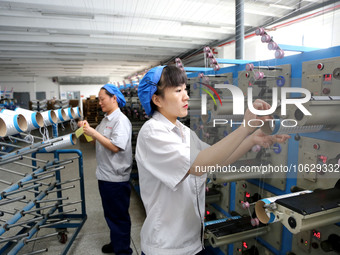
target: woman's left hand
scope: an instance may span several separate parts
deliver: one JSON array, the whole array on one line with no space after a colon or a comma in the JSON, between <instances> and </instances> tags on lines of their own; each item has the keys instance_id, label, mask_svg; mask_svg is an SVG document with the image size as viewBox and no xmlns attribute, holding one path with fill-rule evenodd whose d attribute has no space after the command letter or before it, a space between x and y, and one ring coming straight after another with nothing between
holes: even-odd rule
<instances>
[{"instance_id":1,"label":"woman's left hand","mask_svg":"<svg viewBox=\"0 0 340 255\"><path fill-rule=\"evenodd\" d=\"M259 145L265 148L267 148L271 146L275 143L286 143L284 142L292 136L284 134L282 135L267 135L263 133L261 129L258 129L251 135L253 140L254 144Z\"/></svg>"},{"instance_id":2,"label":"woman's left hand","mask_svg":"<svg viewBox=\"0 0 340 255\"><path fill-rule=\"evenodd\" d=\"M97 131L93 128L87 123L87 126L86 123L83 127L83 130L85 134L93 137Z\"/></svg>"}]
</instances>

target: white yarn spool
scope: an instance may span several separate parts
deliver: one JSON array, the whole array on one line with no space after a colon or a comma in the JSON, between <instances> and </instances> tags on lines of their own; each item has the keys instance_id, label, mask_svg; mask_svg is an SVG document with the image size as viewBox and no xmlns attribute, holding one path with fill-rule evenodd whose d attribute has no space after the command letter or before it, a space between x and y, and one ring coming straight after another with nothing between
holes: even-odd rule
<instances>
[{"instance_id":1,"label":"white yarn spool","mask_svg":"<svg viewBox=\"0 0 340 255\"><path fill-rule=\"evenodd\" d=\"M80 107L75 107L71 108L73 109L76 115L75 119L83 117L81 116L83 115L81 110Z\"/></svg>"},{"instance_id":2,"label":"white yarn spool","mask_svg":"<svg viewBox=\"0 0 340 255\"><path fill-rule=\"evenodd\" d=\"M63 139L62 140L55 143L50 146L48 146L42 149L45 152L49 152L64 148L73 145L75 145L77 141L75 134L69 134L67 135L61 137L59 137Z\"/></svg>"},{"instance_id":3,"label":"white yarn spool","mask_svg":"<svg viewBox=\"0 0 340 255\"><path fill-rule=\"evenodd\" d=\"M28 127L27 131L31 131L31 130L39 128L44 126L44 123L42 115L38 112L36 112L32 111L17 107L15 110L15 113L24 115L27 121Z\"/></svg>"},{"instance_id":4,"label":"white yarn spool","mask_svg":"<svg viewBox=\"0 0 340 255\"><path fill-rule=\"evenodd\" d=\"M3 137L16 134L20 132L23 132L27 130L27 122L24 116L20 114L8 115L4 113L0 113L0 136Z\"/></svg>"},{"instance_id":5,"label":"white yarn spool","mask_svg":"<svg viewBox=\"0 0 340 255\"><path fill-rule=\"evenodd\" d=\"M279 219L276 218L274 213L267 210L265 205L268 205L274 202L279 199L296 196L307 193L311 193L313 191L308 190L304 190L306 191L297 192L283 195L279 196L272 197L263 199L256 202L255 206L255 210L257 218L264 224L271 223L278 221Z\"/></svg>"},{"instance_id":6,"label":"white yarn spool","mask_svg":"<svg viewBox=\"0 0 340 255\"><path fill-rule=\"evenodd\" d=\"M55 112L51 110L47 110L49 111L41 112L42 117L46 126L51 126L49 125L56 124L58 122L58 118Z\"/></svg>"},{"instance_id":7,"label":"white yarn spool","mask_svg":"<svg viewBox=\"0 0 340 255\"><path fill-rule=\"evenodd\" d=\"M66 108L65 110L67 114L66 120L70 120L75 118L76 116L76 114L74 110L72 109L74 108L68 107L70 108Z\"/></svg>"},{"instance_id":8,"label":"white yarn spool","mask_svg":"<svg viewBox=\"0 0 340 255\"><path fill-rule=\"evenodd\" d=\"M67 117L67 115L65 111L65 109L59 109L54 111L56 114L58 118L58 123L60 123L66 121Z\"/></svg>"},{"instance_id":9,"label":"white yarn spool","mask_svg":"<svg viewBox=\"0 0 340 255\"><path fill-rule=\"evenodd\" d=\"M7 115L15 115L20 114L24 116L27 122L27 127L26 131L30 131L34 129L36 129L43 126L43 118L41 114L39 113L34 112L30 111L20 108L15 108L19 110L14 111L5 109L1 110L1 113L3 113Z\"/></svg>"}]
</instances>

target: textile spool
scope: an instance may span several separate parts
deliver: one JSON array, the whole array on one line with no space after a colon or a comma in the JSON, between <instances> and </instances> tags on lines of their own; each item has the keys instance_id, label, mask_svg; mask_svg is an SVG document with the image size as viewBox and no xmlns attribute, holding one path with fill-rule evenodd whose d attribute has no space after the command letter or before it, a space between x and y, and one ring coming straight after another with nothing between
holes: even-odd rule
<instances>
[{"instance_id":1,"label":"textile spool","mask_svg":"<svg viewBox=\"0 0 340 255\"><path fill-rule=\"evenodd\" d=\"M0 113L0 136L3 137L16 134L20 132L24 132L26 131L28 126L25 117L21 114L9 115L2 113Z\"/></svg>"},{"instance_id":2,"label":"textile spool","mask_svg":"<svg viewBox=\"0 0 340 255\"><path fill-rule=\"evenodd\" d=\"M75 118L76 116L76 114L74 110L72 109L74 108L68 107L70 108L66 108L65 110L67 114L66 120L70 120Z\"/></svg>"},{"instance_id":3,"label":"textile spool","mask_svg":"<svg viewBox=\"0 0 340 255\"><path fill-rule=\"evenodd\" d=\"M55 143L50 146L48 146L42 149L43 152L50 152L55 150L62 149L69 146L74 145L78 142L77 141L75 134L70 134L60 137L62 140Z\"/></svg>"},{"instance_id":4,"label":"textile spool","mask_svg":"<svg viewBox=\"0 0 340 255\"><path fill-rule=\"evenodd\" d=\"M76 115L75 117L76 119L79 118L83 117L83 114L81 109L79 108L81 107L74 107L72 108Z\"/></svg>"},{"instance_id":5,"label":"textile spool","mask_svg":"<svg viewBox=\"0 0 340 255\"><path fill-rule=\"evenodd\" d=\"M44 126L44 122L41 113L28 110L21 108L16 108L15 111L4 109L1 112L8 115L13 115L20 114L24 116L27 122L27 130L25 131L30 131Z\"/></svg>"},{"instance_id":6,"label":"textile spool","mask_svg":"<svg viewBox=\"0 0 340 255\"><path fill-rule=\"evenodd\" d=\"M55 110L55 112L58 118L58 123L59 123L63 122L67 120L67 114L65 110L66 109L57 109L59 110Z\"/></svg>"},{"instance_id":7,"label":"textile spool","mask_svg":"<svg viewBox=\"0 0 340 255\"><path fill-rule=\"evenodd\" d=\"M55 112L51 110L47 110L49 111L41 112L41 114L43 117L44 122L46 126L49 126L53 124L56 124L58 120L58 118Z\"/></svg>"},{"instance_id":8,"label":"textile spool","mask_svg":"<svg viewBox=\"0 0 340 255\"><path fill-rule=\"evenodd\" d=\"M275 217L274 213L269 211L269 209L267 209L272 202L273 204L276 200L280 199L294 196L298 196L302 194L310 193L313 191L308 190L304 190L304 191L287 194L268 198L262 199L256 202L255 206L255 210L257 218L264 224L271 223L279 221L279 219Z\"/></svg>"}]
</instances>

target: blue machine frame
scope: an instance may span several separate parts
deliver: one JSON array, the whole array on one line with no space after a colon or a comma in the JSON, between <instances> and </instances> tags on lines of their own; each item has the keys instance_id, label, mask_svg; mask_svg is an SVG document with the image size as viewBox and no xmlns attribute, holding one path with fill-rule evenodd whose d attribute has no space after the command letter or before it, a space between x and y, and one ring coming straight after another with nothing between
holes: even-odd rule
<instances>
[{"instance_id":1,"label":"blue machine frame","mask_svg":"<svg viewBox=\"0 0 340 255\"><path fill-rule=\"evenodd\" d=\"M255 68L260 65L275 66L287 64L291 64L291 87L301 87L302 65L303 62L338 57L340 56L340 46L325 49L310 51L306 51L299 54L286 57L279 59L274 59L262 61L230 60L217 59L219 63L237 64L234 66L222 68L218 71L214 71L209 68L186 68L186 70L195 71L186 74L188 78L194 78L198 77L198 73L202 72L206 75L219 75L227 73L232 73L233 77L233 85L238 86L238 71L244 71L247 63L253 63ZM283 244L281 250L277 250L261 238L257 238L258 241L276 255L284 255L292 249L292 235L283 225L283 230L281 243ZM297 173L294 173L287 176L286 186L284 192L268 184L260 182L259 180L247 180L251 183L261 187L276 195L280 195L290 193L290 188L296 184ZM303 136L329 141L340 142L340 132L330 131L322 131L317 133L301 134ZM291 138L288 144L288 155L287 164L292 165L298 165L298 142ZM230 188L230 202L229 207L232 212L235 208L235 201L236 187L235 183L231 183ZM221 254L220 249L209 249L210 254ZM229 255L233 254L233 245L228 245L228 253ZM292 46L290 50L295 49ZM226 212L220 211L224 214Z\"/></svg>"},{"instance_id":2,"label":"blue machine frame","mask_svg":"<svg viewBox=\"0 0 340 255\"><path fill-rule=\"evenodd\" d=\"M46 164L46 166L52 166L54 162L58 162L60 158L60 154L78 154L79 178L80 191L81 205L81 213L77 214L65 214L54 217L44 218L39 221L36 226L38 225L40 226L44 224L48 219L68 219L77 220L77 223L62 223L51 226L51 228L62 229L72 228L76 228L76 230L73 234L71 240L70 238L68 242L61 254L66 255L75 239L83 226L87 218L85 202L84 177L83 170L83 158L82 154L80 150L57 150L49 153L49 154L54 154L54 160ZM13 255L18 253L22 248L25 244L24 240L22 239L16 243L16 244L7 254ZM33 227L28 233L25 239L31 239L36 232L38 231L38 227ZM20 219L21 217L20 213L16 213L8 222L10 224L14 223ZM38 210L39 206L34 204L34 202L30 202L23 209L23 211L28 211L35 206ZM63 208L55 206L49 210L48 214L52 214L58 209L59 213L63 212ZM13 242L9 241L0 251L0 254L7 251L11 246ZM23 183L30 181L33 179L32 175L29 175L20 180ZM47 194L41 193L35 196L39 202ZM55 172L56 181L61 181L60 171L59 170ZM16 189L20 189L18 185L12 185L10 189L6 189L6 192L12 191ZM32 158L36 158L37 153L47 153L49 152L45 152L40 151L32 153ZM16 235L20 235L25 232L25 228L22 228ZM62 191L57 191L57 197L60 198L62 197ZM43 168L36 170L36 173L44 172ZM32 165L36 167L36 161L32 159ZM4 233L5 230L1 231L2 227L0 230L0 235Z\"/></svg>"}]
</instances>

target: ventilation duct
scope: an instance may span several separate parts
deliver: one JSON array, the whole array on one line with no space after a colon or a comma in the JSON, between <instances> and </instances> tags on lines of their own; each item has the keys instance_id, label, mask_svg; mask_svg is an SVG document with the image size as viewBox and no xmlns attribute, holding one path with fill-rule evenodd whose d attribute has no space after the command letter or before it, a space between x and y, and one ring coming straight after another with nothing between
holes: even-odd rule
<instances>
[{"instance_id":1,"label":"ventilation duct","mask_svg":"<svg viewBox=\"0 0 340 255\"><path fill-rule=\"evenodd\" d=\"M91 84L105 84L109 82L109 77L102 77L96 76L92 77L88 76L66 76L62 77L53 77L52 80L56 80L60 85L72 85Z\"/></svg>"}]
</instances>

